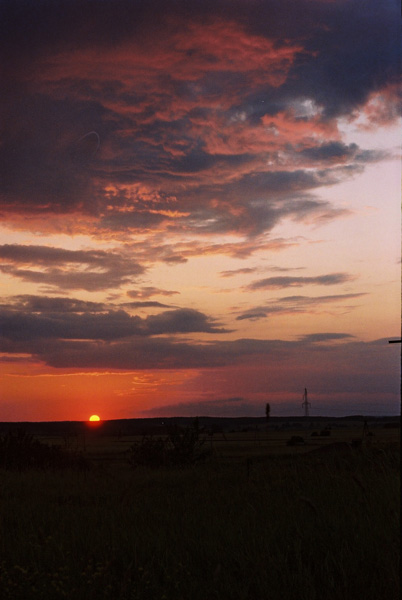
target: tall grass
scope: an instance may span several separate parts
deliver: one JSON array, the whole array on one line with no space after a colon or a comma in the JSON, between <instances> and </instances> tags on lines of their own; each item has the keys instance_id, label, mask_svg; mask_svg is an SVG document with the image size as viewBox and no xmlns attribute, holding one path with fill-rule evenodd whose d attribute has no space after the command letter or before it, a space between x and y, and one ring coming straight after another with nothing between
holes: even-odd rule
<instances>
[{"instance_id":1,"label":"tall grass","mask_svg":"<svg viewBox=\"0 0 402 600\"><path fill-rule=\"evenodd\" d=\"M376 452L368 450L346 456L302 456L255 461L247 467L244 459L227 463L213 461L192 468L156 470L100 467L87 472L0 472L0 597L11 600L72 598L76 599L255 600L271 599L300 600L376 600L380 597L392 600L399 597L399 451L391 448Z\"/></svg>"}]
</instances>

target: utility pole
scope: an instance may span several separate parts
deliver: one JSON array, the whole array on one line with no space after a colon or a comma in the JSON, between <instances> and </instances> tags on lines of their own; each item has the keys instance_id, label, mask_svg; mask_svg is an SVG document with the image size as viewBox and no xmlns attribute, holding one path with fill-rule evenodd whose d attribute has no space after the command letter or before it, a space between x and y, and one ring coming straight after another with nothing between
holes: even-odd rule
<instances>
[{"instance_id":1,"label":"utility pole","mask_svg":"<svg viewBox=\"0 0 402 600\"><path fill-rule=\"evenodd\" d=\"M306 387L304 390L303 397L303 401L302 406L304 409L304 415L307 419L309 416L309 406L311 406L311 403L308 402L308 395Z\"/></svg>"}]
</instances>

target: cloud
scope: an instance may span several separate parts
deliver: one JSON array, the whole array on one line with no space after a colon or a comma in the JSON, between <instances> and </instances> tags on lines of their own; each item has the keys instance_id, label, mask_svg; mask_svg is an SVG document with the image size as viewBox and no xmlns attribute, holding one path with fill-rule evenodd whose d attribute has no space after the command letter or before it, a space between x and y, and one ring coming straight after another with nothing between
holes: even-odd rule
<instances>
[{"instance_id":1,"label":"cloud","mask_svg":"<svg viewBox=\"0 0 402 600\"><path fill-rule=\"evenodd\" d=\"M313 343L318 342L325 342L339 340L343 340L353 338L354 336L349 334L343 333L316 333L314 334L307 334L300 337L300 340L304 342L309 342Z\"/></svg>"},{"instance_id":2,"label":"cloud","mask_svg":"<svg viewBox=\"0 0 402 600\"><path fill-rule=\"evenodd\" d=\"M189 215L178 219L176 226L179 230L195 231L201 234L237 234L249 236L256 236L270 231L284 219L288 218L299 221L310 219L333 219L350 214L348 209L337 209L328 202L317 199L307 192L312 189L337 183L347 178L359 168L354 166L349 168L338 168L310 171L299 169L291 171L283 170L248 173L227 183L214 185L210 183L200 185L195 189L188 192L188 198L196 208L189 208ZM220 200L210 201L211 198ZM175 228L172 224L171 229Z\"/></svg>"},{"instance_id":3,"label":"cloud","mask_svg":"<svg viewBox=\"0 0 402 600\"><path fill-rule=\"evenodd\" d=\"M365 162L384 159L384 155L340 141L336 121L337 116L353 117L356 111L366 108L373 120L396 118L398 99L395 87L399 72L397 46L397 8L390 2L367 1L363 11L358 0L337 4L320 2L261 0L250 3L221 1L189 4L184 2L64 1L53 4L40 0L34 6L18 1L3 2L0 35L4 67L1 107L4 129L0 151L0 205L9 223L44 228L84 228L96 236L131 231L206 234L237 234L248 237L270 231L284 219L315 219L317 223L347 215L347 211L315 197L317 188L338 183L363 170ZM166 254L159 259L171 265L188 259L181 253ZM372 102L382 94L385 99L382 118Z\"/></svg>"},{"instance_id":4,"label":"cloud","mask_svg":"<svg viewBox=\"0 0 402 600\"><path fill-rule=\"evenodd\" d=\"M387 152L379 150L362 150L354 143L347 145L339 141L329 141L318 146L312 146L304 149L299 153L311 160L335 162L346 162L347 160L354 159L359 162L371 162L383 160L389 156Z\"/></svg>"},{"instance_id":5,"label":"cloud","mask_svg":"<svg viewBox=\"0 0 402 600\"><path fill-rule=\"evenodd\" d=\"M185 308L167 311L156 315L150 315L143 319L137 316L131 316L123 310L106 310L99 315L100 306L95 306L95 312L92 312L91 305L78 301L67 301L63 299L47 299L42 302L42 311L38 306L41 302L36 299L30 299L24 303L24 310L19 309L21 299L17 297L17 303L15 309L10 309L9 305L0 311L0 327L1 335L7 340L19 342L27 341L29 346L33 340L74 340L78 341L95 340L106 342L134 336L144 337L167 334L176 334L198 332L221 334L229 330L215 326L214 320L197 310ZM36 305L37 312L31 312L27 309L31 305ZM67 306L67 310L60 311L63 304Z\"/></svg>"},{"instance_id":6,"label":"cloud","mask_svg":"<svg viewBox=\"0 0 402 600\"><path fill-rule=\"evenodd\" d=\"M393 350L386 339L371 343L354 341L346 336L342 338L330 333L294 341L242 339L231 341L214 341L207 344L203 343L177 341L171 338L136 337L104 342L85 340L14 340L0 339L1 351L9 356L27 353L53 369L72 369L82 371L101 372L106 370L127 371L152 370L161 374L167 370L198 370L198 380L194 382L193 391L186 388L185 398L199 398L199 386L211 390L209 399L219 398L220 390L226 390L222 398L243 397L249 399L251 404L257 399L261 402L268 400L280 391L280 398L292 396L306 385L307 373L309 391L314 390L315 400L331 397L336 400L341 396L350 399L355 394L385 397L390 394L398 398L399 386L395 373L400 361L398 349ZM232 411L241 404L234 401ZM213 405L204 406L214 412Z\"/></svg>"},{"instance_id":7,"label":"cloud","mask_svg":"<svg viewBox=\"0 0 402 600\"><path fill-rule=\"evenodd\" d=\"M57 316L53 314L19 314L14 311L2 311L0 315L1 331L3 336L10 340L21 341L25 340L29 341L39 339L45 340L58 339L78 339L112 340L133 335L144 335L143 320L138 317L133 317L122 311L116 311L103 314L92 314L62 313Z\"/></svg>"},{"instance_id":8,"label":"cloud","mask_svg":"<svg viewBox=\"0 0 402 600\"><path fill-rule=\"evenodd\" d=\"M53 297L30 295L21 295L10 298L8 304L2 304L2 309L13 310L17 310L22 312L31 313L85 313L90 312L92 313L103 312L107 309L104 303L87 301L66 297Z\"/></svg>"},{"instance_id":9,"label":"cloud","mask_svg":"<svg viewBox=\"0 0 402 600\"><path fill-rule=\"evenodd\" d=\"M145 286L137 290L130 290L126 292L129 297L134 298L147 298L152 297L156 295L169 296L175 295L181 292L170 290L165 290L161 289L151 286Z\"/></svg>"},{"instance_id":10,"label":"cloud","mask_svg":"<svg viewBox=\"0 0 402 600\"><path fill-rule=\"evenodd\" d=\"M45 348L41 348L37 345L31 348L36 357L43 361L49 366L56 368L66 368L100 370L112 368L121 370L166 369L186 369L206 367L222 366L228 363L228 358L222 356L217 352L211 352L209 348L200 345L174 341L162 338L138 338L116 342L112 344L108 343L100 345L92 342L59 342L47 344Z\"/></svg>"},{"instance_id":11,"label":"cloud","mask_svg":"<svg viewBox=\"0 0 402 600\"><path fill-rule=\"evenodd\" d=\"M164 304L156 301L132 301L134 302L130 302L121 304L122 307L129 308L169 308L169 305Z\"/></svg>"},{"instance_id":12,"label":"cloud","mask_svg":"<svg viewBox=\"0 0 402 600\"><path fill-rule=\"evenodd\" d=\"M111 288L117 288L125 284L130 283L139 275L145 272L145 268L130 258L118 252L98 250L69 250L45 246L27 246L14 244L0 246L0 271L6 274L23 280L61 289L81 289L89 291L105 290Z\"/></svg>"},{"instance_id":13,"label":"cloud","mask_svg":"<svg viewBox=\"0 0 402 600\"><path fill-rule=\"evenodd\" d=\"M57 313L91 313L106 312L111 309L125 308L129 309L142 308L170 308L170 306L156 301L137 301L121 303L117 305L106 303L80 300L80 299L65 297L53 297L30 295L20 295L9 298L9 303L4 303L1 305L3 309L24 311L32 313L46 313L50 314Z\"/></svg>"},{"instance_id":14,"label":"cloud","mask_svg":"<svg viewBox=\"0 0 402 600\"><path fill-rule=\"evenodd\" d=\"M225 278L232 277L238 275L246 275L254 273L258 271L258 268L248 267L244 267L246 268L241 268L233 270L229 270L220 272L220 276ZM302 270L306 267L293 267L289 268L283 267L271 266L263 269L274 272L284 272Z\"/></svg>"},{"instance_id":15,"label":"cloud","mask_svg":"<svg viewBox=\"0 0 402 600\"><path fill-rule=\"evenodd\" d=\"M257 320L262 318L266 318L270 314L277 312L281 312L280 309L276 310L272 309L267 309L263 307L258 307L256 308L252 308L245 311L236 317L236 320Z\"/></svg>"},{"instance_id":16,"label":"cloud","mask_svg":"<svg viewBox=\"0 0 402 600\"><path fill-rule=\"evenodd\" d=\"M87 303L74 299L19 296L8 300L0 310L0 351L10 354L28 354L56 368L76 368L157 369L207 367L230 364L271 347L273 343L250 340L239 340L235 343L213 341L209 342L183 342L180 338L182 334L201 333L220 335L230 331L200 311L184 308L166 311L143 318L109 306L102 307L100 303Z\"/></svg>"},{"instance_id":17,"label":"cloud","mask_svg":"<svg viewBox=\"0 0 402 600\"><path fill-rule=\"evenodd\" d=\"M133 251L134 255L138 255L140 260L144 261L143 251L147 256L149 261L158 260L158 257L162 256L162 262L164 256L172 254L186 257L186 261L194 257L200 257L224 255L239 259L248 258L257 252L266 251L276 252L300 244L297 239L274 238L264 239L263 237L241 238L236 241L221 242L211 242L208 236L199 239L184 241L179 241L176 243L160 245L145 244L140 248L130 244L129 248Z\"/></svg>"},{"instance_id":18,"label":"cloud","mask_svg":"<svg viewBox=\"0 0 402 600\"><path fill-rule=\"evenodd\" d=\"M319 286L337 285L352 281L356 278L346 273L333 273L324 275L311 277L301 277L283 276L271 277L254 281L243 289L253 291L263 289L278 289L292 287L301 287L305 285L321 285Z\"/></svg>"},{"instance_id":19,"label":"cloud","mask_svg":"<svg viewBox=\"0 0 402 600\"><path fill-rule=\"evenodd\" d=\"M358 149L357 144L353 143L347 145L338 141L329 141L318 146L314 146L303 149L300 153L303 156L314 161L336 161L338 162L343 161L349 158L354 158Z\"/></svg>"},{"instance_id":20,"label":"cloud","mask_svg":"<svg viewBox=\"0 0 402 600\"><path fill-rule=\"evenodd\" d=\"M220 273L221 277L227 278L228 277L232 277L236 275L243 274L248 274L256 272L257 268L247 267L245 268L240 268L235 270L231 270L223 271Z\"/></svg>"},{"instance_id":21,"label":"cloud","mask_svg":"<svg viewBox=\"0 0 402 600\"><path fill-rule=\"evenodd\" d=\"M172 404L159 406L143 411L142 414L150 417L155 416L165 416L169 417L176 416L203 416L230 417L243 416L250 413L250 401L243 397L232 397L228 398L218 398L209 400L197 399L187 402L180 402L176 404Z\"/></svg>"},{"instance_id":22,"label":"cloud","mask_svg":"<svg viewBox=\"0 0 402 600\"><path fill-rule=\"evenodd\" d=\"M339 294L313 297L309 296L289 296L273 300L261 306L253 307L248 309L237 316L235 320L256 320L272 316L276 314L293 314L310 313L319 311L322 305L333 304L348 310L352 309L354 305L350 305L348 301L360 298L366 294L362 293L350 293L348 294Z\"/></svg>"},{"instance_id":23,"label":"cloud","mask_svg":"<svg viewBox=\"0 0 402 600\"><path fill-rule=\"evenodd\" d=\"M221 336L226 330L206 315L192 309L176 309L141 318L103 304L64 297L40 297L21 295L7 299L0 312L0 351L6 363L30 361L54 372L66 370L98 372L106 371L123 372L150 370L160 375L170 370L191 370L195 379L183 389L177 388L178 407L169 402L155 409L155 415L202 414L229 416L250 414L265 402L274 400L279 392L281 402L306 385L306 373L315 404L339 400L340 391L343 399L365 393L369 396L397 397L399 384L393 376L400 357L398 349L390 347L387 339L370 343L357 341L347 332L317 332L304 334L294 341L250 339L224 340ZM359 296L351 294L316 298L298 296L282 298L277 303L291 311L317 307L322 303L348 300ZM195 332L214 334L208 342L182 338L183 334ZM206 390L200 399L199 389Z\"/></svg>"},{"instance_id":24,"label":"cloud","mask_svg":"<svg viewBox=\"0 0 402 600\"><path fill-rule=\"evenodd\" d=\"M196 331L200 332L215 333L226 333L230 331L223 328L218 328L213 325L211 319L204 314L194 309L176 309L156 315L149 316L146 321L148 330L150 334L173 333L187 333Z\"/></svg>"}]
</instances>

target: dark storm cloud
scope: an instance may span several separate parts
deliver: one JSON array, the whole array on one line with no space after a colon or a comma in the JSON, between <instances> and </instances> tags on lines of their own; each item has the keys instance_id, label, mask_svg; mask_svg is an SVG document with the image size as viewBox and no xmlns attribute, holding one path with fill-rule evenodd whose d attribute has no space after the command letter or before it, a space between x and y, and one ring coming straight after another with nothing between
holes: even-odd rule
<instances>
[{"instance_id":1,"label":"dark storm cloud","mask_svg":"<svg viewBox=\"0 0 402 600\"><path fill-rule=\"evenodd\" d=\"M195 192L189 192L188 197L196 200L196 208L190 208L189 216L178 218L175 225L178 229L187 228L193 232L208 233L240 233L253 236L271 230L284 218L299 220L307 218L324 219L332 219L349 214L348 209L337 209L328 202L317 199L307 193L311 189L333 184L347 178L345 169L328 170L313 173L301 170L291 172L284 171L247 174L240 179L222 186L199 186ZM220 203L209 204L206 198L220 198ZM228 210L229 201L239 210ZM353 172L358 167L352 167Z\"/></svg>"},{"instance_id":2,"label":"dark storm cloud","mask_svg":"<svg viewBox=\"0 0 402 600\"><path fill-rule=\"evenodd\" d=\"M22 211L27 210L39 214L62 214L81 210L86 213L97 214L98 210L97 191L92 170L98 159L99 131L103 137L112 126L106 124L113 118L98 100L89 102L75 98L59 99L43 93L28 90L15 97L10 106L3 107L2 130L2 141L0 147L0 188L1 206L12 211Z\"/></svg>"},{"instance_id":3,"label":"dark storm cloud","mask_svg":"<svg viewBox=\"0 0 402 600\"><path fill-rule=\"evenodd\" d=\"M219 0L194 3L190 6L186 0L168 2L164 0L130 1L114 0L94 2L89 0L63 0L56 3L46 0L28 2L17 0L3 0L1 7L1 33L2 45L8 57L17 56L21 53L34 57L39 53L48 51L49 47L61 48L70 45L110 47L150 27L159 31L166 21L166 16L189 18L227 17L245 24L248 29L260 35L282 40L292 38L307 39L307 52L314 52L316 61L321 66L321 74L333 72L335 81L332 85L332 91L352 88L352 78L361 75L355 85L372 85L375 74L380 81L396 71L397 49L394 42L398 34L398 4L391 0L381 2L354 0L338 3L301 1L297 3L287 0L257 0L251 3L238 0ZM323 78L322 87L328 86L328 81ZM300 70L306 63L302 60L300 65L296 65ZM305 68L303 73L310 74Z\"/></svg>"},{"instance_id":4,"label":"dark storm cloud","mask_svg":"<svg viewBox=\"0 0 402 600\"><path fill-rule=\"evenodd\" d=\"M284 218L334 219L346 212L307 195L319 187L340 182L362 169L362 163L383 158L380 154L333 140L324 125L337 115L349 116L363 105L372 93L383 91L383 101L395 106L396 98L387 92L387 86L394 85L398 77L397 26L399 15L394 1L321 2L280 0L233 1L223 0L190 3L183 1L73 0L24 2L15 0L1 2L0 31L3 73L0 106L3 129L0 150L0 206L10 215L59 215L80 213L99 221L101 231L148 230L160 227L203 233L239 233L252 236L270 230ZM306 124L305 137L320 136L315 147L293 138L295 130ZM310 170L319 164L339 164L337 169ZM187 258L173 254L166 263L184 262ZM93 276L90 289L98 289L101 283ZM147 187L147 193L130 189L136 185ZM282 153L287 155L287 168L281 167ZM281 134L281 118L287 122ZM59 277L55 284L67 287ZM304 169L295 168L302 160Z\"/></svg>"},{"instance_id":5,"label":"dark storm cloud","mask_svg":"<svg viewBox=\"0 0 402 600\"><path fill-rule=\"evenodd\" d=\"M132 317L123 311L116 311L103 314L91 314L63 313L56 315L17 313L3 310L0 314L0 331L5 338L18 341L26 340L30 341L34 340L69 339L83 339L112 340L133 335L143 335L144 331L142 318Z\"/></svg>"},{"instance_id":6,"label":"dark storm cloud","mask_svg":"<svg viewBox=\"0 0 402 600\"><path fill-rule=\"evenodd\" d=\"M306 195L309 190L327 185L331 185L344 179L360 168L356 167L329 169L313 172L300 169L293 171L257 171L232 178L231 182L201 183L189 186L185 193L179 193L179 207L181 212L177 212L174 218L169 215L141 210L130 213L110 212L101 218L100 226L107 229L124 230L128 228L139 229L148 229L165 221L172 232L176 229L188 229L193 232L208 233L228 233L235 232L255 234L270 230L285 217L297 219L313 216L327 215L334 218L348 212L345 210L335 209L331 204ZM228 202L238 208L237 212L228 210ZM185 258L175 256L171 261L184 262ZM220 168L219 161L215 156L210 159Z\"/></svg>"},{"instance_id":7,"label":"dark storm cloud","mask_svg":"<svg viewBox=\"0 0 402 600\"><path fill-rule=\"evenodd\" d=\"M285 276L271 277L255 281L244 288L251 291L265 289L278 289L290 287L301 287L305 285L321 285L325 286L332 285L337 285L352 281L356 278L346 273L334 273L325 275L310 277L299 277Z\"/></svg>"},{"instance_id":8,"label":"dark storm cloud","mask_svg":"<svg viewBox=\"0 0 402 600\"><path fill-rule=\"evenodd\" d=\"M314 146L301 151L302 155L313 160L323 160L344 159L354 157L358 148L357 144L354 143L347 145L341 142L331 142L325 143L319 146Z\"/></svg>"},{"instance_id":9,"label":"dark storm cloud","mask_svg":"<svg viewBox=\"0 0 402 600\"><path fill-rule=\"evenodd\" d=\"M278 2L262 2L258 4L259 13L251 11L249 16L254 30L266 35L303 39L305 53L301 55L294 65L286 82L278 92L268 93L265 98L272 106L279 100L282 104L286 98L290 101L293 97L311 98L319 105L324 106L324 118L350 113L363 104L371 93L379 90L390 82L396 82L399 78L399 8L394 0L385 0L379 3L374 0L366 2L358 0L335 2ZM263 106L257 102L258 118L265 114Z\"/></svg>"},{"instance_id":10,"label":"dark storm cloud","mask_svg":"<svg viewBox=\"0 0 402 600\"><path fill-rule=\"evenodd\" d=\"M211 324L211 320L204 314L193 309L178 309L147 317L147 328L150 334L171 333L188 333L194 331L214 333L225 333L230 331L222 328L220 329Z\"/></svg>"},{"instance_id":11,"label":"dark storm cloud","mask_svg":"<svg viewBox=\"0 0 402 600\"><path fill-rule=\"evenodd\" d=\"M145 268L131 259L117 252L97 250L67 250L59 248L44 246L29 246L13 244L0 246L0 271L8 275L27 281L62 289L83 289L89 291L103 290L132 282L133 278L145 272Z\"/></svg>"},{"instance_id":12,"label":"dark storm cloud","mask_svg":"<svg viewBox=\"0 0 402 600\"><path fill-rule=\"evenodd\" d=\"M164 312L158 315L151 315L143 319L137 316L131 316L123 310L105 310L99 315L100 305L61 298L17 297L14 305L7 303L0 311L0 334L8 340L20 342L25 340L30 343L35 340L89 340L110 341L133 336L148 336L199 332L221 334L229 330L217 327L213 319L196 310L183 308ZM95 311L92 310L91 304L95 305Z\"/></svg>"},{"instance_id":13,"label":"dark storm cloud","mask_svg":"<svg viewBox=\"0 0 402 600\"><path fill-rule=\"evenodd\" d=\"M100 219L100 226L108 230L114 230L118 231L130 229L148 230L164 222L172 220L170 218L164 215L144 211L140 212L136 211L134 213L128 214L118 212L108 214Z\"/></svg>"},{"instance_id":14,"label":"dark storm cloud","mask_svg":"<svg viewBox=\"0 0 402 600\"><path fill-rule=\"evenodd\" d=\"M270 355L273 361L282 359L288 355L289 342L242 339L231 342L222 342L214 341L209 343L183 342L172 338L150 337L147 320L129 316L121 311L118 313L87 316L75 315L57 320L51 317L23 315L2 311L0 325L2 333L0 340L0 351L11 354L27 353L53 367L60 368L87 368L96 369L113 368L126 370L135 369L181 369L222 366L241 363L257 355ZM167 327L163 325L160 332L153 323L152 334L157 335L166 331ZM196 318L195 330L199 331L199 318ZM201 320L203 330L211 328ZM171 332L175 326L170 325Z\"/></svg>"},{"instance_id":15,"label":"dark storm cloud","mask_svg":"<svg viewBox=\"0 0 402 600\"><path fill-rule=\"evenodd\" d=\"M126 370L167 369L180 369L221 366L228 364L228 358L220 355L216 352L211 352L210 348L199 345L179 342L174 342L160 338L153 339L137 338L138 339L106 344L101 346L96 344L83 342L79 344L58 342L41 350L37 356L50 366L57 368L83 368L100 369L109 368Z\"/></svg>"},{"instance_id":16,"label":"dark storm cloud","mask_svg":"<svg viewBox=\"0 0 402 600\"><path fill-rule=\"evenodd\" d=\"M99 370L110 369L129 370L198 369L235 366L263 366L264 370L271 370L273 378L278 369L291 367L294 374L301 370L305 375L305 362L301 358L307 349L318 370L308 376L316 387L325 384L335 389L339 383L331 374L339 364L342 368L342 390L352 391L377 385L384 389L392 388L390 374L390 352L384 354L383 347L388 340L371 344L350 341L350 334L329 332L306 334L295 341L242 339L231 341L183 341L180 337L182 333L200 332L218 334L226 332L214 320L193 309L178 309L142 318L130 315L122 310L112 310L97 303L84 302L77 299L27 296L18 296L7 300L0 312L0 349L8 360L23 355L57 369L67 368ZM319 298L291 297L280 299L283 306L297 307L354 298L358 294ZM217 403L218 410L231 403L241 406L242 400L229 399ZM384 375L379 384L378 365ZM321 375L316 382L316 372ZM345 371L345 364L351 368Z\"/></svg>"},{"instance_id":17,"label":"dark storm cloud","mask_svg":"<svg viewBox=\"0 0 402 600\"><path fill-rule=\"evenodd\" d=\"M234 365L264 365L265 370L283 368L284 363L305 372L305 363L300 358L303 351L308 349L316 367L320 363L317 373L335 389L340 385L336 373L336 364L342 365L342 372L345 379L341 389L347 391L361 389L371 385L384 386L383 377L380 384L378 378L378 367L382 360L384 366L388 365L390 353L384 354L383 347L388 341L376 344L348 341L347 337L335 340L332 334L327 334L328 340L313 344L311 339L294 341L242 339L225 342L216 341L206 344L176 341L168 338L152 338L141 336L100 343L94 340L63 340L52 338L45 340L10 340L4 337L0 338L1 351L10 354L29 353L35 358L54 368L67 368L99 370L114 368L124 370L213 368ZM389 381L383 390L396 385ZM384 369L389 380L396 380L388 372ZM350 372L345 373L345 364L349 365ZM309 375L310 380L315 379L314 372Z\"/></svg>"},{"instance_id":18,"label":"dark storm cloud","mask_svg":"<svg viewBox=\"0 0 402 600\"><path fill-rule=\"evenodd\" d=\"M353 143L347 145L338 141L330 141L317 146L310 146L298 152L299 156L305 157L311 161L344 162L348 160L354 160L358 162L365 163L379 161L384 159L388 156L387 152L374 150L361 150L357 144Z\"/></svg>"},{"instance_id":19,"label":"dark storm cloud","mask_svg":"<svg viewBox=\"0 0 402 600\"><path fill-rule=\"evenodd\" d=\"M397 67L399 52L398 46L397 7L393 0L386 0L380 3L374 1L364 2L358 1L337 3L339 10L332 10L336 6L331 3L327 5L328 11L324 17L323 3L320 11L323 16L321 31L307 42L306 49L318 53L317 59L301 66L298 72L302 90L305 85L305 91L308 95L312 94L318 103L324 105L326 115L330 116L344 114L351 111L365 101L370 93L378 90L388 82L397 80L399 76ZM325 24L328 28L325 32Z\"/></svg>"}]
</instances>

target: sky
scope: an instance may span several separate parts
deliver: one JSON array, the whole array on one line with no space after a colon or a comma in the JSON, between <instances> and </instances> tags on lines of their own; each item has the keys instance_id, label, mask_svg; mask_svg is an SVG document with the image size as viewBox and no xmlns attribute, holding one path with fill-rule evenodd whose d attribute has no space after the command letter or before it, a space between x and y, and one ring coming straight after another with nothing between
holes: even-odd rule
<instances>
[{"instance_id":1,"label":"sky","mask_svg":"<svg viewBox=\"0 0 402 600\"><path fill-rule=\"evenodd\" d=\"M0 421L86 420L93 412L105 419L176 416L264 416L269 401L272 416L303 415L302 394L308 388L311 415L397 415L400 410L400 344L387 343L400 337L400 177L401 98L399 37L400 15L397 0L95 0L0 0L1 95L0 180Z\"/></svg>"}]
</instances>

